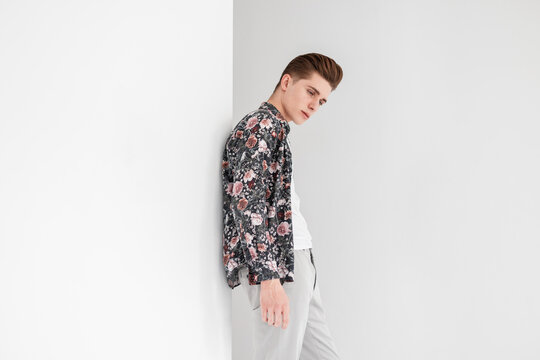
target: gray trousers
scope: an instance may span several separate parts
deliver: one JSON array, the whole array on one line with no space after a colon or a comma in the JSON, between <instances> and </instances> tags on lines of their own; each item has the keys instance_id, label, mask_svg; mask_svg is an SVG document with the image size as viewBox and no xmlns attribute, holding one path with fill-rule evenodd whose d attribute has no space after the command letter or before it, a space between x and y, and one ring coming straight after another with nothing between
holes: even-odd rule
<instances>
[{"instance_id":1,"label":"gray trousers","mask_svg":"<svg viewBox=\"0 0 540 360\"><path fill-rule=\"evenodd\" d=\"M272 326L262 321L260 305L260 285L249 285L247 277L248 270L245 266L239 272L241 284L247 294L251 307L253 327L252 337L255 350L254 360L340 360L335 345L327 325L318 285L316 280L317 274L311 249L294 250L294 264L295 282L284 282L283 287L289 299L290 310L288 327L284 329Z\"/></svg>"}]
</instances>

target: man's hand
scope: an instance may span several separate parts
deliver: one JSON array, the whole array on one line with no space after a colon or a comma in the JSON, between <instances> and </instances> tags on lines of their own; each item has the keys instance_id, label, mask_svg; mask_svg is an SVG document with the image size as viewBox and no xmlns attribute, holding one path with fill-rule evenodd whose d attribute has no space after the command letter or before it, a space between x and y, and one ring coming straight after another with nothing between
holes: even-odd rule
<instances>
[{"instance_id":1,"label":"man's hand","mask_svg":"<svg viewBox=\"0 0 540 360\"><path fill-rule=\"evenodd\" d=\"M262 321L267 323L272 326L278 327L281 325L283 329L287 328L289 321L289 300L281 284L279 279L273 279L269 280L261 281L261 289L260 298Z\"/></svg>"}]
</instances>

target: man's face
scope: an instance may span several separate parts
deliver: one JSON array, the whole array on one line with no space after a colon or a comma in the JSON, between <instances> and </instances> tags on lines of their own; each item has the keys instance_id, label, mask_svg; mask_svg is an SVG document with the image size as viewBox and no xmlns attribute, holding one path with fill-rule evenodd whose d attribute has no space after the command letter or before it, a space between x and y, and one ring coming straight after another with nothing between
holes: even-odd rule
<instances>
[{"instance_id":1,"label":"man's face","mask_svg":"<svg viewBox=\"0 0 540 360\"><path fill-rule=\"evenodd\" d=\"M287 74L283 76L288 76L287 87L282 99L283 110L284 112L283 116L289 121L293 121L296 125L301 125L325 103L332 90L329 82L316 72L313 72L310 78L304 79L300 79L295 81Z\"/></svg>"}]
</instances>

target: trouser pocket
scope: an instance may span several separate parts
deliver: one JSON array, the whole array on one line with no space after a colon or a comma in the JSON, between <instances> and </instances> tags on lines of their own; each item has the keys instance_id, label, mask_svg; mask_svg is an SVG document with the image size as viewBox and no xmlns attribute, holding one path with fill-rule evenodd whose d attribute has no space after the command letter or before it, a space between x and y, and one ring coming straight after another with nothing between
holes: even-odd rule
<instances>
[{"instance_id":1,"label":"trouser pocket","mask_svg":"<svg viewBox=\"0 0 540 360\"><path fill-rule=\"evenodd\" d=\"M309 249L311 261L314 266L315 266L314 261L313 254L311 249Z\"/></svg>"},{"instance_id":2,"label":"trouser pocket","mask_svg":"<svg viewBox=\"0 0 540 360\"><path fill-rule=\"evenodd\" d=\"M313 289L315 289L315 287L317 279L317 272L314 260L314 258L313 253L311 248L310 251L309 249L311 261L313 265L315 273L315 277L314 282Z\"/></svg>"}]
</instances>

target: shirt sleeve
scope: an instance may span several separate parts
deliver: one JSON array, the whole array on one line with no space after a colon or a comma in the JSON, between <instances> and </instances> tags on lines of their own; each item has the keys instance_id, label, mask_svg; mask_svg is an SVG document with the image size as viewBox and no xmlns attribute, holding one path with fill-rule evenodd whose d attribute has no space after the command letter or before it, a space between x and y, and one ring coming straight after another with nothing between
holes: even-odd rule
<instances>
[{"instance_id":1,"label":"shirt sleeve","mask_svg":"<svg viewBox=\"0 0 540 360\"><path fill-rule=\"evenodd\" d=\"M269 234L276 231L269 231L267 199L270 195L271 188L275 178L275 165L271 170L271 164L276 154L277 140L275 126L271 121L263 119L252 120L248 121L248 125L256 123L252 128L246 129L239 136L239 141L237 147L237 162L233 171L233 179L231 204L237 225L240 229L240 239L250 275L254 276L254 283L258 285L261 281L279 278L275 256L276 252L274 248L277 245Z\"/></svg>"}]
</instances>

